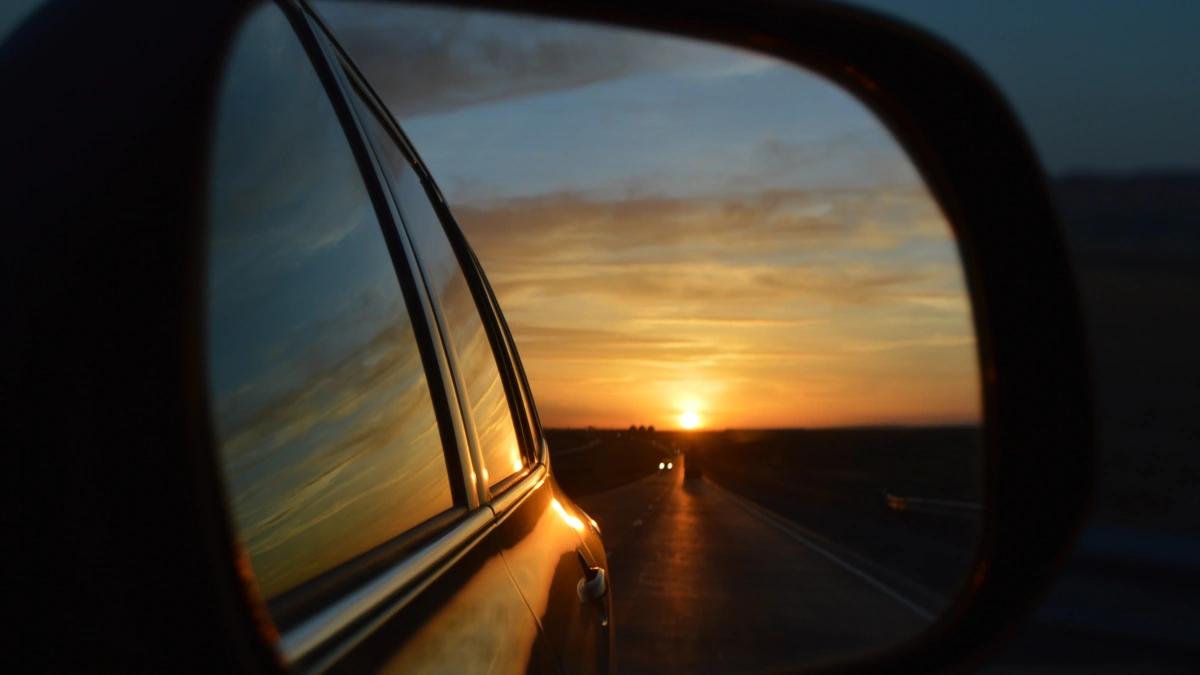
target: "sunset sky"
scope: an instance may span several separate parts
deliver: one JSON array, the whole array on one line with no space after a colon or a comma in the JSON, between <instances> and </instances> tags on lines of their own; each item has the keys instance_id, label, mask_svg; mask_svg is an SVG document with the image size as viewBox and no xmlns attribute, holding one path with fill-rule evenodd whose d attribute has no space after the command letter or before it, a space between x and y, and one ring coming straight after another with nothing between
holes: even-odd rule
<instances>
[{"instance_id":1,"label":"sunset sky","mask_svg":"<svg viewBox=\"0 0 1200 675\"><path fill-rule=\"evenodd\" d=\"M694 411L705 428L951 423L979 421L979 390L969 307L953 242L944 219L902 152L871 114L842 91L805 71L748 53L642 33L475 13L395 7L317 4L425 159L488 273L515 336L546 426L680 426L680 415Z\"/></svg>"}]
</instances>

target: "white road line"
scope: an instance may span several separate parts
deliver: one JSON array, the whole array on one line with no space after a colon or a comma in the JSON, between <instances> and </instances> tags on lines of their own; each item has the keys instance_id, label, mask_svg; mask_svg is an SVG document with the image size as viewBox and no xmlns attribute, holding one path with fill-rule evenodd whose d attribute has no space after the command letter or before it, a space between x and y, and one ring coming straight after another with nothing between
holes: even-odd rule
<instances>
[{"instance_id":1,"label":"white road line","mask_svg":"<svg viewBox=\"0 0 1200 675\"><path fill-rule=\"evenodd\" d=\"M750 514L771 525L781 532L829 560L911 611L919 617L932 623L936 616L884 583L818 544L781 520L782 517L710 481L706 481L706 486L715 487Z\"/></svg>"}]
</instances>

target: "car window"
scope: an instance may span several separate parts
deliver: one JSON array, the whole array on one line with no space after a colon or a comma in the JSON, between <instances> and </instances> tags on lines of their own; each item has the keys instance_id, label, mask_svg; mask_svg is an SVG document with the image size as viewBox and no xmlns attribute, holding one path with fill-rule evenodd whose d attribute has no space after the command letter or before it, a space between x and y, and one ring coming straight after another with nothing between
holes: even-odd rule
<instances>
[{"instance_id":1,"label":"car window","mask_svg":"<svg viewBox=\"0 0 1200 675\"><path fill-rule=\"evenodd\" d=\"M396 273L361 174L338 117L287 18L273 5L250 14L233 45L219 98L209 194L207 367L214 427L233 517L265 597L273 598L453 507L450 479L424 367Z\"/></svg>"},{"instance_id":2,"label":"car window","mask_svg":"<svg viewBox=\"0 0 1200 675\"><path fill-rule=\"evenodd\" d=\"M541 437L541 431L534 404L522 363L510 330L498 307L493 305L502 327L508 351L516 369L518 380L518 391L521 405L525 414L526 423L532 443L531 450L535 461L540 451Z\"/></svg>"},{"instance_id":3,"label":"car window","mask_svg":"<svg viewBox=\"0 0 1200 675\"><path fill-rule=\"evenodd\" d=\"M472 265L478 272L482 288L487 298L487 310L495 319L502 344L499 348L505 359L512 364L513 376L513 395L511 399L512 405L523 413L523 418L518 423L528 442L528 461L536 463L541 443L541 432L521 360L506 320L496 300L494 291L473 252L471 252Z\"/></svg>"},{"instance_id":4,"label":"car window","mask_svg":"<svg viewBox=\"0 0 1200 675\"><path fill-rule=\"evenodd\" d=\"M405 225L409 233L432 294L437 298L448 339L468 401L484 465L482 478L487 485L494 486L525 467L526 461L521 452L512 411L509 406L497 360L474 298L459 261L418 175L407 158L374 115L369 112L363 116L368 135L372 138L389 179Z\"/></svg>"}]
</instances>

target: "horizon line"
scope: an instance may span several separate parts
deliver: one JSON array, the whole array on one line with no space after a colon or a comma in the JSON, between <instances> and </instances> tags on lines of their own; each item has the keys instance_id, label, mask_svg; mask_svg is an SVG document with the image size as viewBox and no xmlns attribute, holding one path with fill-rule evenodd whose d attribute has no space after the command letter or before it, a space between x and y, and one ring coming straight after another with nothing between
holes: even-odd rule
<instances>
[{"instance_id":1,"label":"horizon line","mask_svg":"<svg viewBox=\"0 0 1200 675\"><path fill-rule=\"evenodd\" d=\"M677 427L653 427L655 432L702 433L709 432L752 431L789 431L834 430L890 429L968 427L982 427L984 422L978 421L973 422L964 421L923 424L901 423L857 424L821 426L773 427L729 427L719 428L685 429ZM547 431L591 431L624 432L631 430L627 427L575 426L547 426L542 427ZM652 425L646 425L648 430Z\"/></svg>"}]
</instances>

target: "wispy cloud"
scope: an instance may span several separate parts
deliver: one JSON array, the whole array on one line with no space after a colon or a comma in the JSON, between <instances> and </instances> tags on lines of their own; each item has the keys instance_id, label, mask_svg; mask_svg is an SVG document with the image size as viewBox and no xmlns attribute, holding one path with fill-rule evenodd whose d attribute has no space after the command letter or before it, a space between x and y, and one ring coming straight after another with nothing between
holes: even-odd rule
<instances>
[{"instance_id":1,"label":"wispy cloud","mask_svg":"<svg viewBox=\"0 0 1200 675\"><path fill-rule=\"evenodd\" d=\"M913 187L872 190L788 191L698 199L647 196L608 200L565 194L456 206L455 212L486 267L514 331L550 424L627 424L643 419L670 426L679 406L703 404L712 423L745 426L886 422L964 421L978 418L978 395L969 307L949 230L924 191Z\"/></svg>"},{"instance_id":2,"label":"wispy cloud","mask_svg":"<svg viewBox=\"0 0 1200 675\"><path fill-rule=\"evenodd\" d=\"M733 49L717 51L694 41L530 16L375 2L316 2L316 7L394 114L402 118L438 113L515 97L574 88L648 71L682 68L696 76L719 78L753 73L774 64L774 60Z\"/></svg>"},{"instance_id":3,"label":"wispy cloud","mask_svg":"<svg viewBox=\"0 0 1200 675\"><path fill-rule=\"evenodd\" d=\"M577 193L560 193L477 203L458 203L452 207L460 221L470 223L472 241L485 248L500 247L518 233L522 241L504 260L552 260L582 263L610 260L649 263L665 260L710 260L716 253L721 261L770 263L775 261L894 249L916 242L947 242L948 229L935 204L919 186L874 189L772 190L727 196L713 193L695 197L635 195L627 198L599 198Z\"/></svg>"}]
</instances>

